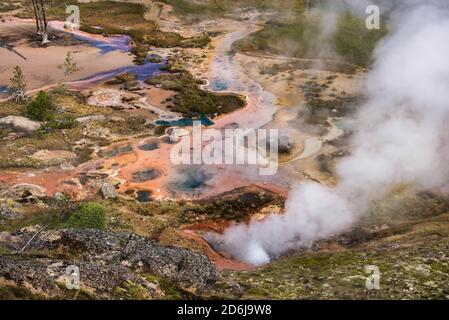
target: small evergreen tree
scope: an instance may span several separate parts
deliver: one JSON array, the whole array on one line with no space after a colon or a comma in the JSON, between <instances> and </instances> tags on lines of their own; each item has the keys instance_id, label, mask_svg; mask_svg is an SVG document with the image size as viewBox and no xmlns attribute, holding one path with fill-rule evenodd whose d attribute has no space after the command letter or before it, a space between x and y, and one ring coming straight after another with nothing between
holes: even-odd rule
<instances>
[{"instance_id":1,"label":"small evergreen tree","mask_svg":"<svg viewBox=\"0 0 449 320\"><path fill-rule=\"evenodd\" d=\"M58 66L58 68L64 72L64 81L66 81L67 77L81 70L82 68L78 66L77 62L74 59L71 51L67 52L67 53L63 64Z\"/></svg>"},{"instance_id":2,"label":"small evergreen tree","mask_svg":"<svg viewBox=\"0 0 449 320\"><path fill-rule=\"evenodd\" d=\"M15 102L17 103L23 100L25 96L26 82L26 80L22 71L20 67L19 66L15 66L12 77L10 78L12 95Z\"/></svg>"},{"instance_id":3,"label":"small evergreen tree","mask_svg":"<svg viewBox=\"0 0 449 320\"><path fill-rule=\"evenodd\" d=\"M54 119L54 106L50 96L44 91L40 91L37 95L36 98L27 105L27 115L30 119L38 121L50 121Z\"/></svg>"}]
</instances>

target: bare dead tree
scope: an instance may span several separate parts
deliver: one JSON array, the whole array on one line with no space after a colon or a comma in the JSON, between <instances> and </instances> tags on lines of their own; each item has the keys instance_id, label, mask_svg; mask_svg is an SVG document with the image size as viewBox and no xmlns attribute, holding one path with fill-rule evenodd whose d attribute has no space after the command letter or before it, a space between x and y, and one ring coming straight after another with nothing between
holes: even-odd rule
<instances>
[{"instance_id":1,"label":"bare dead tree","mask_svg":"<svg viewBox=\"0 0 449 320\"><path fill-rule=\"evenodd\" d=\"M4 48L14 53L25 60L27 60L26 57L25 57L14 49L13 47L2 41L0 41L0 48Z\"/></svg>"},{"instance_id":2,"label":"bare dead tree","mask_svg":"<svg viewBox=\"0 0 449 320\"><path fill-rule=\"evenodd\" d=\"M34 13L35 13L37 32L40 37L41 37L42 41L42 45L43 45L49 42L48 37L47 27L47 23L44 5L43 0L32 0Z\"/></svg>"},{"instance_id":3,"label":"bare dead tree","mask_svg":"<svg viewBox=\"0 0 449 320\"><path fill-rule=\"evenodd\" d=\"M36 27L37 32L39 33L39 19L37 13L38 11L37 6L35 0L32 0L33 9L35 17Z\"/></svg>"}]
</instances>

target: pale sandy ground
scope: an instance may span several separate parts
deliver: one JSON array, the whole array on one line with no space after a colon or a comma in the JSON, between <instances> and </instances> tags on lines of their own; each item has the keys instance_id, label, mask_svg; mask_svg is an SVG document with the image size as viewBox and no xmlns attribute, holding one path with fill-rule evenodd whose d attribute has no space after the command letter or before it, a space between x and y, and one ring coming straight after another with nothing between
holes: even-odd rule
<instances>
[{"instance_id":1,"label":"pale sandy ground","mask_svg":"<svg viewBox=\"0 0 449 320\"><path fill-rule=\"evenodd\" d=\"M4 49L0 49L0 85L8 85L14 67L17 65L21 67L27 80L28 85L26 89L30 90L57 83L61 81L68 81L85 78L102 72L130 65L132 65L133 58L130 54L123 52L115 51L102 55L99 49L87 45L65 46L57 46L50 44L47 48L33 47L23 41L14 48L28 59L26 61L9 51ZM17 28L23 28L28 29L32 32L34 29L34 22L30 20L25 20L15 19L12 21L0 22L0 35L5 36L12 33L17 32ZM66 55L68 51L73 51L73 57L77 63L82 69L66 79L64 79L63 71L58 68L64 61Z\"/></svg>"}]
</instances>

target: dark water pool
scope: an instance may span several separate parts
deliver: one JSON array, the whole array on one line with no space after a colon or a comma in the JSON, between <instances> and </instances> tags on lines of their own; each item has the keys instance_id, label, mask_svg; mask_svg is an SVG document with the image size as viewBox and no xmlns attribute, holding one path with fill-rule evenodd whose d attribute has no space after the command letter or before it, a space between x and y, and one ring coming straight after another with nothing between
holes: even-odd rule
<instances>
[{"instance_id":1,"label":"dark water pool","mask_svg":"<svg viewBox=\"0 0 449 320\"><path fill-rule=\"evenodd\" d=\"M186 192L191 192L198 191L206 187L208 182L213 176L212 172L207 172L203 167L199 166L192 166L194 167L183 168L178 170L178 174L176 179L170 185L172 190L176 190Z\"/></svg>"},{"instance_id":2,"label":"dark water pool","mask_svg":"<svg viewBox=\"0 0 449 320\"><path fill-rule=\"evenodd\" d=\"M137 191L136 196L137 201L144 203L145 202L149 202L153 199L151 199L152 192L148 190L139 190L141 191Z\"/></svg>"},{"instance_id":3,"label":"dark water pool","mask_svg":"<svg viewBox=\"0 0 449 320\"><path fill-rule=\"evenodd\" d=\"M159 148L159 141L155 140L149 140L151 141L147 141L142 144L138 146L139 149L145 151L150 151L155 150Z\"/></svg>"},{"instance_id":4,"label":"dark water pool","mask_svg":"<svg viewBox=\"0 0 449 320\"><path fill-rule=\"evenodd\" d=\"M102 157L114 157L121 154L128 153L133 151L131 144L126 144L128 145L114 147L111 149L105 150L101 150L99 151L99 155Z\"/></svg>"},{"instance_id":5,"label":"dark water pool","mask_svg":"<svg viewBox=\"0 0 449 320\"><path fill-rule=\"evenodd\" d=\"M153 168L149 168L151 169L148 169L140 171L133 173L132 178L132 182L137 182L137 183L149 181L153 180L161 176L161 172L158 170Z\"/></svg>"}]
</instances>

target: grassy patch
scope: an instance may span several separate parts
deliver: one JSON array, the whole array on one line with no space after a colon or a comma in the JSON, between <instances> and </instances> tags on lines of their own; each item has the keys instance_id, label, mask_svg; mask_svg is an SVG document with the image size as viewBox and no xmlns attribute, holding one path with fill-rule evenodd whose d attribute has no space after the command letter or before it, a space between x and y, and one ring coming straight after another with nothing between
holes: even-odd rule
<instances>
[{"instance_id":1,"label":"grassy patch","mask_svg":"<svg viewBox=\"0 0 449 320\"><path fill-rule=\"evenodd\" d=\"M24 102L16 103L11 100L8 101L0 103L0 118L12 115L13 116L25 116L26 114L26 102Z\"/></svg>"},{"instance_id":2,"label":"grassy patch","mask_svg":"<svg viewBox=\"0 0 449 320\"><path fill-rule=\"evenodd\" d=\"M183 0L165 0L164 2L173 6L176 14L185 17L218 17L223 15L227 10L226 2L220 1L213 1L202 3Z\"/></svg>"},{"instance_id":3,"label":"grassy patch","mask_svg":"<svg viewBox=\"0 0 449 320\"><path fill-rule=\"evenodd\" d=\"M6 2L0 2L0 12L7 12L19 9L20 7L18 5Z\"/></svg>"},{"instance_id":4,"label":"grassy patch","mask_svg":"<svg viewBox=\"0 0 449 320\"><path fill-rule=\"evenodd\" d=\"M236 43L235 47L237 50L249 52L262 52L285 55L298 58L314 59L318 58L332 60L341 60L361 66L368 66L372 60L372 53L379 40L386 35L386 30L369 30L365 28L364 20L349 13L342 13L338 19L336 31L331 35L323 35L320 17L315 15L307 16L300 16L295 21L287 23L274 21L266 25L264 29Z\"/></svg>"},{"instance_id":5,"label":"grassy patch","mask_svg":"<svg viewBox=\"0 0 449 320\"><path fill-rule=\"evenodd\" d=\"M148 291L144 286L140 284L136 284L128 280L120 287L115 288L114 290L114 294L116 298L128 300L147 300L151 298L151 297Z\"/></svg>"},{"instance_id":6,"label":"grassy patch","mask_svg":"<svg viewBox=\"0 0 449 320\"><path fill-rule=\"evenodd\" d=\"M110 122L103 122L104 127L110 128L111 133L123 135L130 135L145 131L151 129L153 125L151 124L146 125L146 118L138 116L129 116L124 119L124 121Z\"/></svg>"},{"instance_id":7,"label":"grassy patch","mask_svg":"<svg viewBox=\"0 0 449 320\"><path fill-rule=\"evenodd\" d=\"M332 45L335 49L337 53L341 55L346 60L361 66L368 66L372 61L372 54L377 44L388 32L383 28L379 30L368 30L365 26L365 21L360 18L350 14L351 13L345 13L339 18L337 31L331 40Z\"/></svg>"},{"instance_id":8,"label":"grassy patch","mask_svg":"<svg viewBox=\"0 0 449 320\"><path fill-rule=\"evenodd\" d=\"M366 251L348 251L328 253L314 253L308 252L279 260L257 269L243 272L227 272L223 273L223 279L234 279L244 290L242 299L264 299L268 298L279 299L407 299L443 298L448 289L446 278L449 270L446 263L436 259L429 265L428 259L423 256L427 254L436 254L445 246L436 244L427 248L411 249L404 249L397 251L386 250L382 252ZM365 287L366 277L370 274L365 271L366 265L376 265L381 271L380 290L370 290ZM439 285L439 289L432 288L431 283ZM421 270L429 270L423 274Z\"/></svg>"},{"instance_id":9,"label":"grassy patch","mask_svg":"<svg viewBox=\"0 0 449 320\"><path fill-rule=\"evenodd\" d=\"M17 231L24 227L32 225L36 225L47 226L47 229L53 229L58 228L68 219L69 213L73 211L73 205L68 203L64 205L53 206L49 208L44 209L40 207L31 205L24 208L21 212L24 213L25 217L24 219L7 221L0 225L0 231L4 231L13 232Z\"/></svg>"},{"instance_id":10,"label":"grassy patch","mask_svg":"<svg viewBox=\"0 0 449 320\"><path fill-rule=\"evenodd\" d=\"M172 99L173 106L172 110L183 114L187 117L193 117L202 115L211 116L215 114L227 114L245 106L245 101L240 97L236 95L226 94L217 94L206 91L200 88L201 81L197 81L188 71L183 70L160 75L147 79L146 83L153 85L158 85L167 90L178 92Z\"/></svg>"},{"instance_id":11,"label":"grassy patch","mask_svg":"<svg viewBox=\"0 0 449 320\"><path fill-rule=\"evenodd\" d=\"M239 0L229 1L225 0L201 1L175 0L164 0L162 1L173 6L175 13L184 18L195 18L200 19L217 18L232 14L239 10L249 9L268 10L276 10L282 12L304 12L306 0Z\"/></svg>"}]
</instances>

